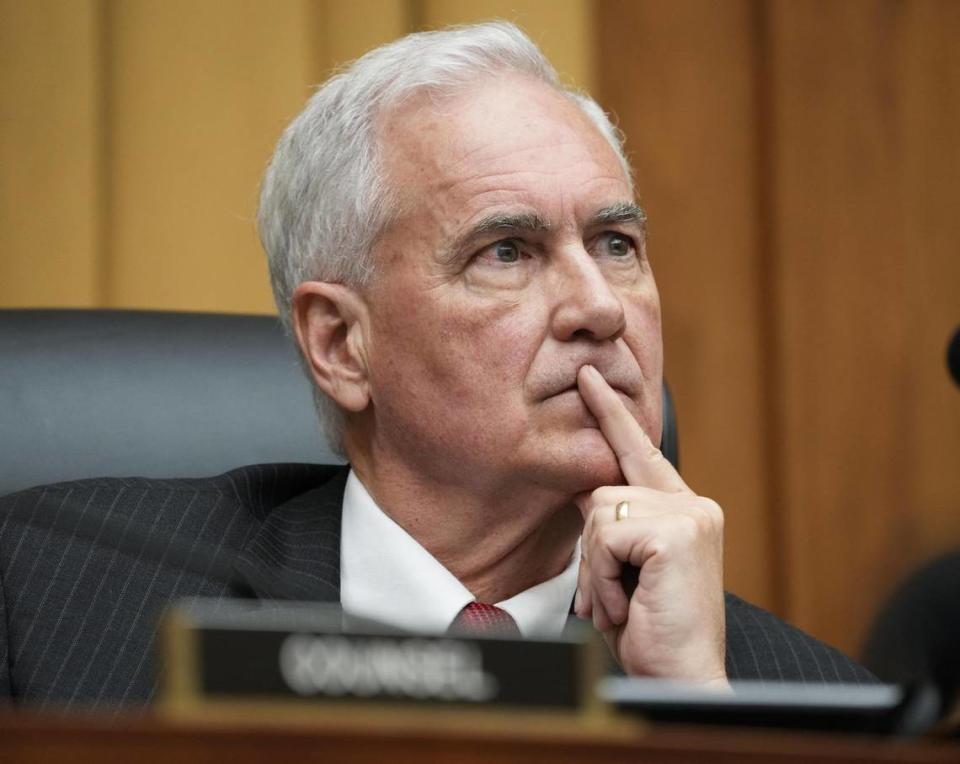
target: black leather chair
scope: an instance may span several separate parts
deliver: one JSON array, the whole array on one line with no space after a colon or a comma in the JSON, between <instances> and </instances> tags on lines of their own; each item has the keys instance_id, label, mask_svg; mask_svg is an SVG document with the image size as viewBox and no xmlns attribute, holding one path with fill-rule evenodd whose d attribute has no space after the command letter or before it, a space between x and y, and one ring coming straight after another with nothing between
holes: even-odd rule
<instances>
[{"instance_id":1,"label":"black leather chair","mask_svg":"<svg viewBox=\"0 0 960 764\"><path fill-rule=\"evenodd\" d=\"M95 476L187 477L213 475L244 464L278 462L342 463L327 446L317 421L309 384L299 366L293 347L275 318L266 316L103 310L0 310L0 495L34 485ZM664 453L677 465L677 437L672 402L665 386Z\"/></svg>"}]
</instances>

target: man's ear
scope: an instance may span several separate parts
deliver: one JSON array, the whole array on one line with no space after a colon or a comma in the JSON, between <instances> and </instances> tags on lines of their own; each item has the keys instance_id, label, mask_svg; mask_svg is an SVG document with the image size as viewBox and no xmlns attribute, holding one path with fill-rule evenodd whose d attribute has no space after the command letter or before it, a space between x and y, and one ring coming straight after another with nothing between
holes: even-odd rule
<instances>
[{"instance_id":1,"label":"man's ear","mask_svg":"<svg viewBox=\"0 0 960 764\"><path fill-rule=\"evenodd\" d=\"M314 281L299 284L293 295L292 304L292 323L298 344L317 387L347 411L359 412L365 409L370 401L365 344L369 321L365 302L354 290L340 284Z\"/></svg>"}]
</instances>

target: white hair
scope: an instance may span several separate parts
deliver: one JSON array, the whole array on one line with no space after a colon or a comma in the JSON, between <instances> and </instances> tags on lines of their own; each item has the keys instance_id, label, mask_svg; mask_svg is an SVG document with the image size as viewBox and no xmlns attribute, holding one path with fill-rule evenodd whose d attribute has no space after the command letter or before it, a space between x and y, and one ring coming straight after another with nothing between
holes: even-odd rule
<instances>
[{"instance_id":1,"label":"white hair","mask_svg":"<svg viewBox=\"0 0 960 764\"><path fill-rule=\"evenodd\" d=\"M383 171L377 132L378 119L392 107L420 93L453 94L467 84L495 73L519 73L539 80L570 98L601 132L617 154L628 180L632 175L622 147L622 135L593 98L561 86L556 71L533 42L513 24L501 21L412 34L368 52L325 82L283 133L263 180L257 223L261 240L268 256L274 297L285 328L291 332L291 298L298 285L309 280L336 282L358 289L368 283L376 268L371 249L396 208ZM314 387L318 411L330 446L342 453L343 413L334 402Z\"/></svg>"}]
</instances>

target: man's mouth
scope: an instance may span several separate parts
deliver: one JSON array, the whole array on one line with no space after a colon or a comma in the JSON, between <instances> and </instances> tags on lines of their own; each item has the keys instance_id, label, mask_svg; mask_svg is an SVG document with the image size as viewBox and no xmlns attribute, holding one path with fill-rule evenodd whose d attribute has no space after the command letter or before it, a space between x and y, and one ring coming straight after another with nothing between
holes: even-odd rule
<instances>
[{"instance_id":1,"label":"man's mouth","mask_svg":"<svg viewBox=\"0 0 960 764\"><path fill-rule=\"evenodd\" d=\"M579 389L578 384L575 382L570 385L547 396L548 398L563 395L572 392L579 393ZM632 396L621 387L615 384L608 382L613 391L628 399L632 399Z\"/></svg>"},{"instance_id":2,"label":"man's mouth","mask_svg":"<svg viewBox=\"0 0 960 764\"><path fill-rule=\"evenodd\" d=\"M576 365L563 365L555 369L555 373L541 380L539 400L543 400L564 395L573 391L579 392L578 382L579 370L584 363L590 363L598 370L605 381L615 392L627 399L634 400L643 389L642 372L625 360L616 358L605 361L599 358L585 357L577 360Z\"/></svg>"}]
</instances>

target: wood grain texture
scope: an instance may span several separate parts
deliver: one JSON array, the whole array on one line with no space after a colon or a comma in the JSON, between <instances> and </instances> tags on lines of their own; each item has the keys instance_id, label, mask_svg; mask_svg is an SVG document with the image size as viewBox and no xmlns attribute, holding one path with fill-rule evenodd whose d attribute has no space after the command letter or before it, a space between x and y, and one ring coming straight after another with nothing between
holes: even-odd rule
<instances>
[{"instance_id":1,"label":"wood grain texture","mask_svg":"<svg viewBox=\"0 0 960 764\"><path fill-rule=\"evenodd\" d=\"M636 169L639 193L651 213L651 254L663 296L668 374L678 399L684 473L697 489L718 499L728 513L728 585L848 651L856 652L872 615L895 581L923 559L960 544L960 400L942 365L946 341L960 321L960 218L955 211L960 183L960 5L948 2L861 2L627 3L610 1L597 6L599 76L601 101L619 114Z\"/></svg>"},{"instance_id":2,"label":"wood grain texture","mask_svg":"<svg viewBox=\"0 0 960 764\"><path fill-rule=\"evenodd\" d=\"M771 5L768 21L775 148L773 222L777 244L778 344L775 362L782 370L783 478L789 615L814 633L852 651L857 648L865 626L885 592L908 569L937 550L960 544L960 478L955 459L960 450L960 400L948 383L942 361L948 335L960 320L960 226L955 208L960 191L960 7L953 3L777 3Z\"/></svg>"},{"instance_id":3,"label":"wood grain texture","mask_svg":"<svg viewBox=\"0 0 960 764\"><path fill-rule=\"evenodd\" d=\"M1 0L0 5L0 305L13 307L36 306L90 307L99 303L101 285L99 264L101 196L99 16L95 1L64 3L47 0L26 3L15 0Z\"/></svg>"},{"instance_id":4,"label":"wood grain texture","mask_svg":"<svg viewBox=\"0 0 960 764\"><path fill-rule=\"evenodd\" d=\"M591 89L594 84L595 51L592 44L593 21L595 14L593 5L587 0L419 0L413 3L420 27L432 29L455 24L474 23L496 19L506 19L518 24L542 49L557 70L563 81L581 88Z\"/></svg>"},{"instance_id":5,"label":"wood grain texture","mask_svg":"<svg viewBox=\"0 0 960 764\"><path fill-rule=\"evenodd\" d=\"M213 717L198 713L193 719L175 719L145 715L139 717L0 713L0 757L15 762L94 762L98 764L154 764L228 761L237 764L268 761L278 764L324 761L358 764L387 761L398 764L421 764L425 761L458 764L558 764L588 762L612 762L742 764L746 762L848 764L955 762L959 751L956 743L890 741L880 738L740 729L705 729L666 725L650 729L641 724L613 731L579 727L564 719L554 719L553 729L522 727L520 723L482 726L462 713L460 723L450 724L450 713L425 710L422 719L401 727L387 715L377 720L359 710L352 725L324 720L322 709L295 719L281 718L279 711L265 706L253 719L250 714Z\"/></svg>"},{"instance_id":6,"label":"wood grain texture","mask_svg":"<svg viewBox=\"0 0 960 764\"><path fill-rule=\"evenodd\" d=\"M766 439L770 433L765 419L764 316L766 311L758 215L758 108L755 90L755 26L750 3L685 0L676 3L609 1L599 3L597 25L598 92L600 103L618 117L635 171L638 194L649 215L649 251L663 303L666 373L677 399L682 469L688 484L723 505L727 520L726 572L728 588L768 608L779 604L771 560L770 469Z\"/></svg>"},{"instance_id":7,"label":"wood grain texture","mask_svg":"<svg viewBox=\"0 0 960 764\"><path fill-rule=\"evenodd\" d=\"M316 82L322 82L331 70L355 59L370 50L414 30L414 14L410 0L319 0L313 4L323 42L317 50L320 57L320 67L315 78Z\"/></svg>"},{"instance_id":8,"label":"wood grain texture","mask_svg":"<svg viewBox=\"0 0 960 764\"><path fill-rule=\"evenodd\" d=\"M286 122L300 110L315 76L312 70L320 34L307 3L208 2L133 0L109 4L107 24L110 99L108 103L109 159L109 278L106 299L108 306L263 312L272 312L265 260L254 227L258 185L267 159Z\"/></svg>"}]
</instances>

